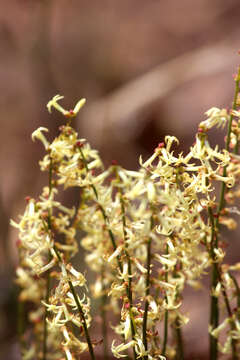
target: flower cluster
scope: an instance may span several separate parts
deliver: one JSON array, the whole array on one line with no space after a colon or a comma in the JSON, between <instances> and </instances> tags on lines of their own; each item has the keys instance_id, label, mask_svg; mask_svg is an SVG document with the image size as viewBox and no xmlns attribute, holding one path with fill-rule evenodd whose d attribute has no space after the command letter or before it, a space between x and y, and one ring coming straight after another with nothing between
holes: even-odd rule
<instances>
[{"instance_id":1,"label":"flower cluster","mask_svg":"<svg viewBox=\"0 0 240 360\"><path fill-rule=\"evenodd\" d=\"M127 170L116 164L105 170L100 156L85 140L78 137L70 122L72 117L76 115L86 100L80 100L73 110L67 111L57 103L63 98L57 94L47 105L49 112L53 107L67 118L66 125L61 126L59 135L50 143L44 135L48 130L42 126L33 133L32 138L41 140L47 153L40 163L41 170L49 172L49 186L44 188L38 200L28 199L26 209L18 224L12 220L12 225L18 228L20 243L20 264L17 270L17 281L21 289L20 300L33 302L41 308L42 327L39 331L39 340L45 344L43 352L44 360L57 348L69 360L75 359L80 353L88 349L92 360L95 359L93 342L88 331L91 322L90 300L86 295L87 288L84 275L75 269L69 260L78 252L77 230L81 230L80 244L86 251L86 262L91 270L96 273L96 282L90 286L93 297L102 299L101 311L103 324L107 322L106 312L112 312L118 319L112 327L118 337L113 341L111 349L115 358L126 357L131 350L134 359L161 359L172 358L184 350L179 342L181 330L189 319L182 311L183 291L187 285L195 289L201 288L201 279L211 268L214 274L211 291L211 302L221 299L225 305L227 315L222 324L213 316L209 330L212 339L218 338L219 333L227 329L225 343L218 346L222 352L227 353L237 351L240 336L239 313L235 314L231 308L231 302L235 299L239 301L240 291L232 271L240 270L238 264L230 266L223 264L225 254L221 244L219 228L222 224L233 230L237 225L231 214L240 212L232 206L240 194L239 188L234 186L238 181L240 170L240 159L238 155L230 153L228 148L221 150L210 145L207 132L214 126L222 128L228 122L240 117L236 110L229 113L224 109L211 108L206 114L208 119L200 123L195 142L186 155L172 151L178 140L173 136L166 136L147 160L139 159L140 167L138 171ZM77 210L67 208L57 200L58 190L78 186L81 198ZM234 121L232 135L232 147L238 144L240 132ZM214 190L219 182L222 187L222 194L218 204ZM173 328L173 338L169 342L168 331ZM81 291L81 295L76 292L77 286ZM103 342L108 340L105 332Z\"/></svg>"}]
</instances>

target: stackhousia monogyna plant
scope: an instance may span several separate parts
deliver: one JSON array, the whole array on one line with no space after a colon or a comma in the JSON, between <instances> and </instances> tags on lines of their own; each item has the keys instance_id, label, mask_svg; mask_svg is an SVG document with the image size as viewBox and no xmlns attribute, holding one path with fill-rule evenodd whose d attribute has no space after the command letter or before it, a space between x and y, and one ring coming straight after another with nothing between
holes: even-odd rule
<instances>
[{"instance_id":1,"label":"stackhousia monogyna plant","mask_svg":"<svg viewBox=\"0 0 240 360\"><path fill-rule=\"evenodd\" d=\"M240 213L237 204L240 194L239 178L240 174L240 157L237 152L240 135L239 87L240 71L235 77L236 87L232 110L213 108L205 113L206 119L199 124L195 142L186 154L175 154L172 149L173 143L178 144L178 139L173 136L166 136L148 159L139 159L140 167L138 171L126 170L115 163L106 169L97 151L81 138L70 124L86 101L82 98L71 111L65 110L58 102L64 97L57 95L46 105L50 113L54 107L65 118L65 124L60 126L58 135L51 143L47 138L48 129L42 126L32 133L32 140L40 139L47 153L40 162L41 171L48 172L48 184L37 199L26 197L26 208L18 223L12 220L11 224L19 230L19 263L16 282L19 286L19 334L23 359L79 359L82 353L88 351L92 360L102 351L106 360L111 349L114 358L145 359L184 359L184 326L189 320L188 315L183 313L182 306L184 302L183 291L187 285L195 289L200 289L202 275L211 272L209 331L210 343L210 359L216 360L221 352L236 360L240 351L240 290L234 274L240 270L240 263L230 265L224 264L225 250L220 230L224 226L233 231L237 225L233 215ZM90 307L92 298L99 298L102 327L102 338L94 340L90 325L92 321ZM72 258L84 248L86 264L96 275L94 283L87 286L85 275L72 265ZM59 193L70 187L79 188L79 204L77 208L68 208L58 200ZM224 128L226 125L225 149L211 146L207 134L213 127ZM29 327L24 331L24 314L28 307L23 303L32 303L28 316ZM116 335L110 347L108 339L109 328L113 328ZM217 183L221 184L220 195L215 192ZM112 317L110 324L108 313L115 314L115 321Z\"/></svg>"}]
</instances>

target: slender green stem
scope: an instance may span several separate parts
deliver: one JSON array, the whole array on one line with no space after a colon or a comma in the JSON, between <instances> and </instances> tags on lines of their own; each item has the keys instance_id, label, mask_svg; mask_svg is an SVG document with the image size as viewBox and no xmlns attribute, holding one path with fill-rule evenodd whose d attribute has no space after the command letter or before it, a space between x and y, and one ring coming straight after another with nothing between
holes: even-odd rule
<instances>
[{"instance_id":1,"label":"slender green stem","mask_svg":"<svg viewBox=\"0 0 240 360\"><path fill-rule=\"evenodd\" d=\"M240 83L240 68L239 66L237 75L235 81L235 91L232 110L236 110L237 109L238 101L238 97L240 89L239 87ZM240 292L238 284L235 278L231 273L230 275L235 285L237 293L237 310L239 313L240 306ZM237 359L238 358L236 354L236 340L232 339L232 349L233 359ZM234 149L234 153L236 154L238 153L239 141L237 136L237 140ZM235 115L231 114L229 124L229 131L231 135L231 131L232 121L234 116ZM229 302L227 296L225 296L225 302L227 309L230 308ZM227 151L229 149L230 139L230 134L228 144L226 141L226 147ZM235 327L234 323L235 322L231 321L231 328L234 329ZM227 174L227 167L225 171L225 177ZM223 289L224 293L226 294L225 288ZM238 129L240 125L238 120L238 122ZM224 187L223 192L226 191ZM221 212L220 205L219 207L219 208ZM238 313L238 315L239 319L240 317Z\"/></svg>"},{"instance_id":2,"label":"slender green stem","mask_svg":"<svg viewBox=\"0 0 240 360\"><path fill-rule=\"evenodd\" d=\"M162 355L165 356L166 356L166 350L168 338L168 311L166 308L164 316L164 333L163 344ZM167 264L165 267L165 282L168 283L168 273ZM166 246L166 255L168 255L168 251L169 251L168 247L168 243ZM166 295L165 298L166 303L168 303L168 299Z\"/></svg>"},{"instance_id":3,"label":"slender green stem","mask_svg":"<svg viewBox=\"0 0 240 360\"><path fill-rule=\"evenodd\" d=\"M219 271L217 263L213 260L215 259L214 250L218 248L218 240L219 218L220 214L225 205L225 197L226 186L225 182L221 182L221 186L219 202L216 220L214 220L212 209L208 208L208 212L211 225L211 244L210 251L213 264L212 268L211 287L214 288L216 287L218 281L220 281L223 295L226 307L228 312L231 311L226 291L219 275ZM210 319L210 323L213 330L218 326L219 320L218 297L211 295L211 302ZM218 359L217 343L217 339L210 335L210 358L214 360ZM229 119L228 126L225 148L229 152L232 128L233 114L231 114ZM232 110L236 110L237 106L237 100L239 91L240 69L239 67L238 74L236 80L235 91ZM232 341L232 350L233 358L235 358L236 349L235 348L235 343L236 342ZM227 175L227 169L228 165L225 165L223 169L223 176L226 177ZM238 148L238 144L237 143L234 150L236 154Z\"/></svg>"},{"instance_id":4,"label":"slender green stem","mask_svg":"<svg viewBox=\"0 0 240 360\"><path fill-rule=\"evenodd\" d=\"M238 71L235 81L236 83L235 92L233 104L233 110L237 110L237 106L239 105L238 101L238 97L240 90L240 68L239 66ZM239 321L240 319L240 289L238 285L238 283L236 279L233 275L229 273L229 274L232 279L236 289L237 297L237 317ZM239 145L239 141L238 136L237 134L237 140L234 149L234 153L237 154L238 154ZM238 129L240 126L240 122L238 119ZM233 116L232 114L231 116Z\"/></svg>"},{"instance_id":5,"label":"slender green stem","mask_svg":"<svg viewBox=\"0 0 240 360\"><path fill-rule=\"evenodd\" d=\"M218 273L217 264L215 261L214 249L216 246L216 235L214 218L213 213L211 208L209 206L208 211L208 213L211 226L211 235L210 250L210 254L212 261L211 285L210 293L211 298L210 303L210 325L212 329L214 329L218 326L219 320L219 316L218 299L213 293L213 289L215 289L217 285L218 281ZM217 359L218 355L218 341L210 332L209 336L210 342L210 359L215 360Z\"/></svg>"},{"instance_id":6,"label":"slender green stem","mask_svg":"<svg viewBox=\"0 0 240 360\"><path fill-rule=\"evenodd\" d=\"M20 350L21 356L26 348L26 342L24 338L24 335L26 327L27 323L26 325L25 310L26 312L25 306L25 302L20 299L20 295L21 291L20 287L18 288L17 301L17 331L18 339L20 347ZM22 253L20 249L19 250L19 261L21 264L24 258Z\"/></svg>"},{"instance_id":7,"label":"slender green stem","mask_svg":"<svg viewBox=\"0 0 240 360\"><path fill-rule=\"evenodd\" d=\"M174 322L173 327L175 334L176 344L177 342L176 354L175 359L178 360L183 360L184 358L184 345L182 333L181 325L179 316L177 316ZM177 265L175 265L173 273L173 277L177 278L178 277L177 270ZM179 294L178 287L176 290L175 301L177 301ZM181 267L181 262L180 264L180 269Z\"/></svg>"},{"instance_id":8,"label":"slender green stem","mask_svg":"<svg viewBox=\"0 0 240 360\"><path fill-rule=\"evenodd\" d=\"M43 339L43 360L46 360L47 356L47 343L48 333L47 316L47 309L45 306L44 318L44 322ZM46 285L46 291L45 302L47 303L49 302L50 290L50 274L48 270L47 274Z\"/></svg>"},{"instance_id":9,"label":"slender green stem","mask_svg":"<svg viewBox=\"0 0 240 360\"><path fill-rule=\"evenodd\" d=\"M229 274L234 284L236 289L237 299L237 320L240 321L240 289L237 281L235 277L230 273ZM236 343L235 345L236 340L232 339L232 350L234 351L232 351L235 355L236 357L233 359L238 359L238 357L236 355ZM234 326L235 328L235 323Z\"/></svg>"},{"instance_id":10,"label":"slender green stem","mask_svg":"<svg viewBox=\"0 0 240 360\"><path fill-rule=\"evenodd\" d=\"M149 302L148 297L150 294L150 283L151 263L151 244L152 240L151 237L149 237L147 243L147 269L146 280L145 288L146 286L145 296L146 300L145 301L144 315L143 320L143 328L142 333L143 343L146 351L148 350L147 331L147 324L148 316ZM151 216L151 230L153 227L153 216ZM146 355L145 357L144 355L144 360L146 360L148 359L148 355Z\"/></svg>"},{"instance_id":11,"label":"slender green stem","mask_svg":"<svg viewBox=\"0 0 240 360\"><path fill-rule=\"evenodd\" d=\"M89 352L92 360L95 360L95 356L94 354L93 347L88 330L86 321L84 313L80 302L78 297L76 293L73 285L71 281L69 280L68 282L71 292L73 296L78 309L82 323L85 335L88 346Z\"/></svg>"},{"instance_id":12,"label":"slender green stem","mask_svg":"<svg viewBox=\"0 0 240 360\"><path fill-rule=\"evenodd\" d=\"M235 91L233 103L233 110L236 110L238 105L238 97L240 89L239 87L240 85L240 68L239 66L238 71L235 81ZM234 148L234 153L237 154L238 152L238 150L239 142L238 137ZM240 125L238 121L238 123L238 128ZM233 117L232 113L231 116Z\"/></svg>"},{"instance_id":13,"label":"slender green stem","mask_svg":"<svg viewBox=\"0 0 240 360\"><path fill-rule=\"evenodd\" d=\"M162 355L165 356L166 354L166 350L168 338L168 310L165 310L164 319L164 333L163 344Z\"/></svg>"},{"instance_id":14,"label":"slender green stem","mask_svg":"<svg viewBox=\"0 0 240 360\"><path fill-rule=\"evenodd\" d=\"M233 282L236 289L237 301L237 317L240 322L240 289L237 281L235 277L234 277L230 272L229 275L231 278Z\"/></svg>"},{"instance_id":15,"label":"slender green stem","mask_svg":"<svg viewBox=\"0 0 240 360\"><path fill-rule=\"evenodd\" d=\"M104 280L105 278L105 272L104 265L103 263L101 270L101 277L102 291L103 293L101 297L101 308L102 326L103 345L103 351L104 359L108 360L108 345L107 326L106 311L105 307L107 302L107 298Z\"/></svg>"},{"instance_id":16,"label":"slender green stem","mask_svg":"<svg viewBox=\"0 0 240 360\"><path fill-rule=\"evenodd\" d=\"M175 359L178 360L183 360L184 358L184 348L182 332L179 316L177 316L174 323L175 329L175 334L177 346L177 350ZM180 187L179 171L180 169L178 167L176 174L176 182L179 189ZM177 269L176 264L174 269L173 276L173 277L177 277ZM176 299L178 298L179 294L178 289L177 291L176 295ZM166 318L166 324L168 321L168 315L165 314ZM202 142L204 142L204 136L202 139ZM167 255L168 253L168 246L167 248ZM167 324L166 327L167 329ZM167 338L167 333L166 336Z\"/></svg>"},{"instance_id":17,"label":"slender green stem","mask_svg":"<svg viewBox=\"0 0 240 360\"><path fill-rule=\"evenodd\" d=\"M216 237L215 227L213 214L211 208L208 208L209 217L211 225L212 231L212 235L210 252L211 258L213 262L212 279L211 284L215 289L219 281L221 285L221 290L225 305L229 318L231 319L230 324L232 330L235 330L235 325L233 319L233 315L231 309L230 303L227 294L226 289L221 277L220 271L218 265L215 261L214 250L215 247L214 242L214 237ZM218 325L219 318L218 299L215 295L211 295L211 313L210 322L212 329L215 329ZM211 358L215 359L217 355L217 339L210 334L210 352ZM235 360L237 359L236 341L233 338L231 342L232 352L232 359Z\"/></svg>"},{"instance_id":18,"label":"slender green stem","mask_svg":"<svg viewBox=\"0 0 240 360\"><path fill-rule=\"evenodd\" d=\"M176 356L176 360L182 360L184 359L184 355L183 342L181 329L179 319L179 317L177 317L175 323L176 329L175 327L176 332L177 350Z\"/></svg>"},{"instance_id":19,"label":"slender green stem","mask_svg":"<svg viewBox=\"0 0 240 360\"><path fill-rule=\"evenodd\" d=\"M122 216L123 234L124 238L125 250L125 255L127 259L128 265L128 279L127 294L129 302L129 309L131 325L132 340L134 340L135 336L135 329L134 318L132 314L133 299L132 298L132 269L131 260L127 249L128 247L127 239L126 224L126 218L124 201L122 195L120 195L121 208ZM137 355L135 351L135 350L134 346L133 349L134 359L137 359Z\"/></svg>"},{"instance_id":20,"label":"slender green stem","mask_svg":"<svg viewBox=\"0 0 240 360\"><path fill-rule=\"evenodd\" d=\"M240 68L239 66L237 77L236 75L235 84L235 89L233 103L232 110L236 110L237 106L237 103L239 91L240 71ZM232 123L234 115L231 112L230 119L228 125L228 129L226 142L225 149L229 151L230 141L230 137L232 130Z\"/></svg>"},{"instance_id":21,"label":"slender green stem","mask_svg":"<svg viewBox=\"0 0 240 360\"><path fill-rule=\"evenodd\" d=\"M210 316L210 322L212 329L214 329L218 326L219 318L218 298L215 296L211 294ZM218 351L217 346L218 342L217 339L210 334L210 359L214 359L213 360L217 359L218 355ZM211 285L216 287L217 283L216 278L217 280L216 273L217 275L216 268L216 264L214 264L212 268L211 283ZM212 293L212 287L210 290L211 290Z\"/></svg>"},{"instance_id":22,"label":"slender green stem","mask_svg":"<svg viewBox=\"0 0 240 360\"><path fill-rule=\"evenodd\" d=\"M47 308L45 307L44 319L43 340L43 360L46 360L47 356L47 342L48 334L47 315ZM45 303L47 303L48 305L50 293L50 272L48 269L46 276L47 276L46 283L46 288ZM53 167L52 160L50 157L49 174L49 195L48 195L50 198L52 191L52 187ZM48 209L48 217L47 219L48 225L47 227L49 232L51 232L52 225L51 222L51 209ZM48 256L48 260L50 261L52 257L49 251Z\"/></svg>"},{"instance_id":23,"label":"slender green stem","mask_svg":"<svg viewBox=\"0 0 240 360\"><path fill-rule=\"evenodd\" d=\"M127 259L128 265L128 288L127 286L128 292L128 297L130 304L130 310L132 307L132 266L130 257L127 249L128 247L127 239L126 224L125 207L124 202L122 196L121 198L121 205L122 217L123 231L125 248L124 252Z\"/></svg>"},{"instance_id":24,"label":"slender green stem","mask_svg":"<svg viewBox=\"0 0 240 360\"><path fill-rule=\"evenodd\" d=\"M221 280L221 275L219 269L218 270L218 276L219 280L221 283L221 290L224 300L225 306L227 310L228 315L230 320L230 324L231 330L236 330L236 327L233 318L233 314L231 309L229 300L227 294L226 289L224 284ZM232 360L237 360L238 356L237 355L236 343L236 339L231 338L232 356Z\"/></svg>"},{"instance_id":25,"label":"slender green stem","mask_svg":"<svg viewBox=\"0 0 240 360\"><path fill-rule=\"evenodd\" d=\"M237 105L237 101L239 92L240 72L240 68L239 66L237 77L236 76L235 90L233 104L232 109L236 111ZM229 151L230 143L232 128L232 123L234 115L231 112L230 118L228 123L228 127L226 140L225 147L226 150ZM225 204L225 200L224 198L226 187L226 186L225 182L222 182L221 187L219 204L217 212L219 215ZM227 175L227 170L228 164L224 166L223 171L223 176L226 177ZM234 153L238 153L238 140L237 142L234 149ZM216 222L216 226L218 229L219 223L219 217L217 217Z\"/></svg>"}]
</instances>

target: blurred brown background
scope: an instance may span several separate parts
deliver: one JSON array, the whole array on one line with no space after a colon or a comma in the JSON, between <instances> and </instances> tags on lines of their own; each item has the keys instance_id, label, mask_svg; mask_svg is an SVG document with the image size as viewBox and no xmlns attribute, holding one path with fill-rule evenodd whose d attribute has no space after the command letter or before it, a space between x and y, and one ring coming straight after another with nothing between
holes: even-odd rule
<instances>
[{"instance_id":1,"label":"blurred brown background","mask_svg":"<svg viewBox=\"0 0 240 360\"><path fill-rule=\"evenodd\" d=\"M1 121L0 144L1 177L0 190L0 216L1 222L0 245L0 349L0 357L8 353L8 359L17 359L15 324L15 289L12 281L17 260L15 246L17 233L9 227L9 217L17 219L17 214L23 211L25 205L23 200L26 195L37 196L46 180L45 174L39 174L37 162L44 153L41 144L31 142L31 132L39 126L49 127L54 135L62 121L56 114L50 116L46 110L46 103L55 94L65 95L64 106L71 108L80 97L87 97L87 103L76 122L81 137L86 137L94 147L99 149L106 165L114 159L127 168L137 168L139 153L146 157L167 134L174 134L182 141L179 149L183 150L192 143L198 122L203 119L203 112L213 106L231 106L234 84L232 76L236 71L240 59L237 53L240 47L240 30L239 26L240 4L238 0L163 1L159 0L90 0L0 0L0 109ZM199 294L194 294L187 302L186 308L189 312L194 304L193 319L186 329L188 356L192 359L204 358L208 339L199 334L200 329L206 328L208 315Z\"/></svg>"}]
</instances>

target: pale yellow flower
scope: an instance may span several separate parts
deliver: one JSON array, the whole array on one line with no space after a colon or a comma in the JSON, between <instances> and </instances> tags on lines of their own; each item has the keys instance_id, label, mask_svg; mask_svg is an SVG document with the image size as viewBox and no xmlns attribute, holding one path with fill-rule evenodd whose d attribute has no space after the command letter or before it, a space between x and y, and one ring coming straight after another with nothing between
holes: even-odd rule
<instances>
[{"instance_id":1,"label":"pale yellow flower","mask_svg":"<svg viewBox=\"0 0 240 360\"><path fill-rule=\"evenodd\" d=\"M48 132L48 129L44 127L39 127L39 128L35 130L32 134L32 139L34 142L36 138L37 139L40 140L43 144L46 150L48 150L49 146L49 143L46 138L43 134L43 132Z\"/></svg>"},{"instance_id":2,"label":"pale yellow flower","mask_svg":"<svg viewBox=\"0 0 240 360\"><path fill-rule=\"evenodd\" d=\"M228 120L229 120L229 114L228 114L226 109L221 109L214 107L205 112L205 113L208 117L207 120L203 121L198 126L204 130L208 130L213 127L215 126L223 128Z\"/></svg>"},{"instance_id":3,"label":"pale yellow flower","mask_svg":"<svg viewBox=\"0 0 240 360\"><path fill-rule=\"evenodd\" d=\"M135 341L133 341L133 340L125 344L123 343L119 345L115 346L115 339L112 344L112 351L113 355L117 358L121 358L126 357L128 356L125 354L121 354L121 352L122 352L130 348L130 347L134 347L135 343Z\"/></svg>"},{"instance_id":4,"label":"pale yellow flower","mask_svg":"<svg viewBox=\"0 0 240 360\"><path fill-rule=\"evenodd\" d=\"M65 116L68 117L75 117L78 113L83 105L85 104L86 100L85 98L79 100L75 106L73 110L66 110L60 105L59 105L58 101L64 98L64 96L56 95L48 102L47 106L48 112L49 110L50 114L53 106L54 108Z\"/></svg>"}]
</instances>

